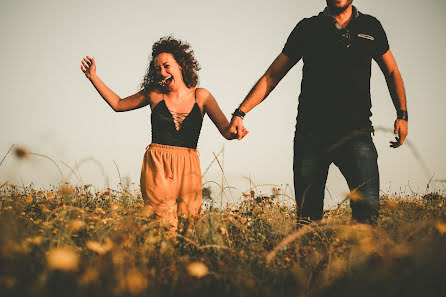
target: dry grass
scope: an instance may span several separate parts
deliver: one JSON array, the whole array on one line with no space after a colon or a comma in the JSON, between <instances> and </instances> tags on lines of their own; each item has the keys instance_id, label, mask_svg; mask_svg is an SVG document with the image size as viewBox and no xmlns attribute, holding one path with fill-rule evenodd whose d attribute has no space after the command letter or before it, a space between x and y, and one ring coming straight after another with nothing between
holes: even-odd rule
<instances>
[{"instance_id":1,"label":"dry grass","mask_svg":"<svg viewBox=\"0 0 446 297\"><path fill-rule=\"evenodd\" d=\"M379 222L375 227L351 223L349 207L326 212L324 220L296 229L295 210L270 198L258 198L253 192L236 208L207 210L193 227L172 236L156 226L143 207L141 197L124 186L119 190L94 191L92 186L76 187L65 185L45 191L30 188L22 189L4 185L0 188L0 296L438 296L445 290L446 259L446 197L434 193L423 197L383 198Z\"/></svg>"}]
</instances>

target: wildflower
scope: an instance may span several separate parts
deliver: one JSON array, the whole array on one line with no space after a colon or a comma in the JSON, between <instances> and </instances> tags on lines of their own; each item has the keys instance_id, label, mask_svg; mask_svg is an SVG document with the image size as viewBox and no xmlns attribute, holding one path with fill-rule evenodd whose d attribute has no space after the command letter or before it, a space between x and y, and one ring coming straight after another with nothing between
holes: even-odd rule
<instances>
[{"instance_id":1,"label":"wildflower","mask_svg":"<svg viewBox=\"0 0 446 297\"><path fill-rule=\"evenodd\" d=\"M397 208L397 203L395 201L389 200L383 200L382 203L382 207L387 209L394 210Z\"/></svg>"},{"instance_id":2,"label":"wildflower","mask_svg":"<svg viewBox=\"0 0 446 297\"><path fill-rule=\"evenodd\" d=\"M116 204L112 204L111 209L112 211L116 211L119 210L119 206Z\"/></svg>"},{"instance_id":3,"label":"wildflower","mask_svg":"<svg viewBox=\"0 0 446 297\"><path fill-rule=\"evenodd\" d=\"M33 244L38 245L43 241L43 237L41 236L36 236L28 238L27 237L26 241Z\"/></svg>"},{"instance_id":4,"label":"wildflower","mask_svg":"<svg viewBox=\"0 0 446 297\"><path fill-rule=\"evenodd\" d=\"M46 205L45 204L41 204L39 205L42 213L49 212L50 212L50 211Z\"/></svg>"},{"instance_id":5,"label":"wildflower","mask_svg":"<svg viewBox=\"0 0 446 297\"><path fill-rule=\"evenodd\" d=\"M67 271L73 271L77 270L78 266L79 257L71 248L67 247L63 247L61 248L52 248L46 253L46 257L49 268L58 270Z\"/></svg>"},{"instance_id":6,"label":"wildflower","mask_svg":"<svg viewBox=\"0 0 446 297\"><path fill-rule=\"evenodd\" d=\"M201 262L192 262L186 268L189 274L190 275L194 277L200 278L206 276L208 273L208 269L206 265Z\"/></svg>"},{"instance_id":7,"label":"wildflower","mask_svg":"<svg viewBox=\"0 0 446 297\"><path fill-rule=\"evenodd\" d=\"M25 202L29 204L33 202L33 196L30 194L25 197Z\"/></svg>"},{"instance_id":8,"label":"wildflower","mask_svg":"<svg viewBox=\"0 0 446 297\"><path fill-rule=\"evenodd\" d=\"M437 230L442 234L445 234L446 232L446 223L440 222L439 221L436 225Z\"/></svg>"},{"instance_id":9,"label":"wildflower","mask_svg":"<svg viewBox=\"0 0 446 297\"><path fill-rule=\"evenodd\" d=\"M106 214L106 213L102 208L98 207L96 208L95 208L94 212L101 213L102 214Z\"/></svg>"},{"instance_id":10,"label":"wildflower","mask_svg":"<svg viewBox=\"0 0 446 297\"><path fill-rule=\"evenodd\" d=\"M145 238L145 242L151 245L156 244L159 240L161 238L151 235L150 235Z\"/></svg>"},{"instance_id":11,"label":"wildflower","mask_svg":"<svg viewBox=\"0 0 446 297\"><path fill-rule=\"evenodd\" d=\"M60 188L59 193L62 195L69 195L75 193L75 189L72 186L67 183L66 183Z\"/></svg>"},{"instance_id":12,"label":"wildflower","mask_svg":"<svg viewBox=\"0 0 446 297\"><path fill-rule=\"evenodd\" d=\"M101 255L105 254L112 249L113 245L113 242L108 238L107 237L104 241L104 244L94 241L88 241L86 244L87 248Z\"/></svg>"},{"instance_id":13,"label":"wildflower","mask_svg":"<svg viewBox=\"0 0 446 297\"><path fill-rule=\"evenodd\" d=\"M219 232L223 235L227 234L227 231L225 227L221 226L219 228Z\"/></svg>"},{"instance_id":14,"label":"wildflower","mask_svg":"<svg viewBox=\"0 0 446 297\"><path fill-rule=\"evenodd\" d=\"M125 281L126 287L129 292L133 294L138 294L140 293L147 288L148 284L147 278L145 278L143 274L136 269L131 269L125 276Z\"/></svg>"},{"instance_id":15,"label":"wildflower","mask_svg":"<svg viewBox=\"0 0 446 297\"><path fill-rule=\"evenodd\" d=\"M72 232L77 232L83 228L85 227L85 222L81 220L77 219L70 221L69 227Z\"/></svg>"},{"instance_id":16,"label":"wildflower","mask_svg":"<svg viewBox=\"0 0 446 297\"><path fill-rule=\"evenodd\" d=\"M52 192L48 192L46 195L46 199L49 200L51 200L55 198L54 194Z\"/></svg>"}]
</instances>

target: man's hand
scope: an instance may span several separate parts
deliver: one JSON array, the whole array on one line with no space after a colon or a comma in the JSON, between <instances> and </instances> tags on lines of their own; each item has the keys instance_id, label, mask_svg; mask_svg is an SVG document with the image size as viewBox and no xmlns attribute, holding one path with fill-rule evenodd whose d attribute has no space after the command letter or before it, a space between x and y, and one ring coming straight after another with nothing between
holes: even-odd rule
<instances>
[{"instance_id":1,"label":"man's hand","mask_svg":"<svg viewBox=\"0 0 446 297\"><path fill-rule=\"evenodd\" d=\"M395 128L393 133L399 135L394 139L397 141L391 141L390 143L390 147L396 148L400 147L403 143L408 133L408 122L405 120L400 119L396 119L394 126Z\"/></svg>"},{"instance_id":2,"label":"man's hand","mask_svg":"<svg viewBox=\"0 0 446 297\"><path fill-rule=\"evenodd\" d=\"M241 140L247 133L248 135L248 130L245 129L242 118L238 116L233 116L229 125L228 132L229 130L229 133L233 134L235 139Z\"/></svg>"}]
</instances>

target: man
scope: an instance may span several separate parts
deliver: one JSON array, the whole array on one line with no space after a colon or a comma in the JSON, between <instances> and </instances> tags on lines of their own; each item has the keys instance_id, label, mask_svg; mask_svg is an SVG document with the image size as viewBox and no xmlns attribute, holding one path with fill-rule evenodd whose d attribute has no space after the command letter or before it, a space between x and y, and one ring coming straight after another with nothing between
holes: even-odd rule
<instances>
[{"instance_id":1,"label":"man","mask_svg":"<svg viewBox=\"0 0 446 297\"><path fill-rule=\"evenodd\" d=\"M379 176L377 162L377 153L371 137L373 130L370 119L371 114L370 83L372 58L377 62L386 79L387 85L397 113L395 124L396 141L391 143L391 147L396 148L402 145L409 129L404 85L395 60L389 47L386 35L379 21L373 17L359 12L352 4L353 0L326 0L327 6L319 15L301 20L291 33L282 51L252 89L232 117L229 132L236 133L244 129L242 120L244 115L265 99L280 81L299 60L303 58L303 74L294 142L294 160L293 164L295 193L299 219L320 220L323 214L324 191L329 165L334 162L346 179L351 192L350 201L353 220L370 224L376 222L379 206Z\"/></svg>"}]
</instances>

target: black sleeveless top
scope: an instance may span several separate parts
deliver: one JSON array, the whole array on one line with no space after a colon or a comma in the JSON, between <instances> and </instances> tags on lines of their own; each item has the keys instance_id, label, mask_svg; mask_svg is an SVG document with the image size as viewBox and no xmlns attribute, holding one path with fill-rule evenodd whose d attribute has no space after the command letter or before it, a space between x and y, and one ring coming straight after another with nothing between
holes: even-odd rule
<instances>
[{"instance_id":1,"label":"black sleeveless top","mask_svg":"<svg viewBox=\"0 0 446 297\"><path fill-rule=\"evenodd\" d=\"M183 121L179 124L179 130L177 130L173 114L168 108L163 98L152 110L151 117L152 143L174 146L192 148L196 149L202 125L202 120L203 120L200 108L197 103L195 97L195 103L191 111L185 116Z\"/></svg>"}]
</instances>

